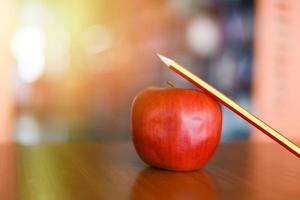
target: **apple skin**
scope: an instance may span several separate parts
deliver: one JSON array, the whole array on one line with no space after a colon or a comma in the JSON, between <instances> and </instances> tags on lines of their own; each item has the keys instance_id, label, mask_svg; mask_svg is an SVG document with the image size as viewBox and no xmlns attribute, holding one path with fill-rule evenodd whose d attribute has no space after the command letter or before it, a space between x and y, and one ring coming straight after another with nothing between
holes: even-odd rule
<instances>
[{"instance_id":1,"label":"apple skin","mask_svg":"<svg viewBox=\"0 0 300 200\"><path fill-rule=\"evenodd\" d=\"M209 96L199 91L191 89L173 88L152 88L145 89L138 94L133 101L131 113L131 121L132 137L135 148L138 154L142 160L152 166L164 169L178 171L186 171L200 169L211 158L219 143L222 126L222 113L220 105Z\"/></svg>"}]
</instances>

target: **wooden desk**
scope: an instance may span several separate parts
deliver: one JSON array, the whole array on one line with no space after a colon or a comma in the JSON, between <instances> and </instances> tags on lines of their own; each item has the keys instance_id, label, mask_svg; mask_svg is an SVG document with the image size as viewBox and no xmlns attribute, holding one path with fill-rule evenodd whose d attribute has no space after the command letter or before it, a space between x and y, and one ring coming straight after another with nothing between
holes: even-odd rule
<instances>
[{"instance_id":1,"label":"wooden desk","mask_svg":"<svg viewBox=\"0 0 300 200\"><path fill-rule=\"evenodd\" d=\"M300 200L300 160L277 145L259 145L233 144L221 145L213 158L203 170L191 172L177 173L150 168L139 159L130 143L71 143L69 144L53 144L33 146L0 145L0 199L7 200L15 199L36 200L54 200L82 199L86 200L97 199L201 199L209 200L222 199L251 199L260 200L277 199Z\"/></svg>"}]
</instances>

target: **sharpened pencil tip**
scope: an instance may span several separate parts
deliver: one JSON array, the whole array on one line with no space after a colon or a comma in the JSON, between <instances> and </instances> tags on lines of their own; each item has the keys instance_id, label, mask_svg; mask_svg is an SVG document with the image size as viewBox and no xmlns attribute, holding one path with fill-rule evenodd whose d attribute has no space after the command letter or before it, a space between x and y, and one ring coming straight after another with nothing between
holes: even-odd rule
<instances>
[{"instance_id":1,"label":"sharpened pencil tip","mask_svg":"<svg viewBox=\"0 0 300 200\"><path fill-rule=\"evenodd\" d=\"M175 62L169 58L166 57L160 54L156 53L156 54L159 58L166 66L169 66L173 63Z\"/></svg>"}]
</instances>

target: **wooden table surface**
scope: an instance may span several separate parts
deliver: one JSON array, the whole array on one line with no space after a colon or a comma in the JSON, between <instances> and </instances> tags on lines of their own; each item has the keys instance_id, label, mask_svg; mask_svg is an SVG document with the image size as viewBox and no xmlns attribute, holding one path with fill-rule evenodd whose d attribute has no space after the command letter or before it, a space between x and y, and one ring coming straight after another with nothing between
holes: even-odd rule
<instances>
[{"instance_id":1,"label":"wooden table surface","mask_svg":"<svg viewBox=\"0 0 300 200\"><path fill-rule=\"evenodd\" d=\"M190 172L183 172L179 173L155 169L147 166L137 156L131 143L114 142L90 143L81 143L55 144L47 144L32 146L0 145L0 200L20 199L31 200L46 200L51 199L55 200L80 199L88 200L95 199L201 199L209 200L222 199L234 200L239 199L250 199L261 200L277 199L300 200L300 160L277 145L231 144L221 145L211 161L202 170Z\"/></svg>"}]
</instances>

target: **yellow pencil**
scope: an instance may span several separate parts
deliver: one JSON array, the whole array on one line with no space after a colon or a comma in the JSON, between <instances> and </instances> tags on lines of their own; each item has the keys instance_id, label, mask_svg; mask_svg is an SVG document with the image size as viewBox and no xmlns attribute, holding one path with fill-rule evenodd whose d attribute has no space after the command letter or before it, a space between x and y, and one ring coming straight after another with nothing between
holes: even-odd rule
<instances>
[{"instance_id":1,"label":"yellow pencil","mask_svg":"<svg viewBox=\"0 0 300 200\"><path fill-rule=\"evenodd\" d=\"M206 93L215 99L219 102L227 107L244 119L260 130L274 140L280 144L288 150L295 155L300 158L300 148L295 144L288 139L277 131L255 116L247 111L232 100L216 89L212 86L201 79L192 73L169 58L166 57L159 54L157 54L161 61L165 63L168 67L170 69L189 81Z\"/></svg>"}]
</instances>

